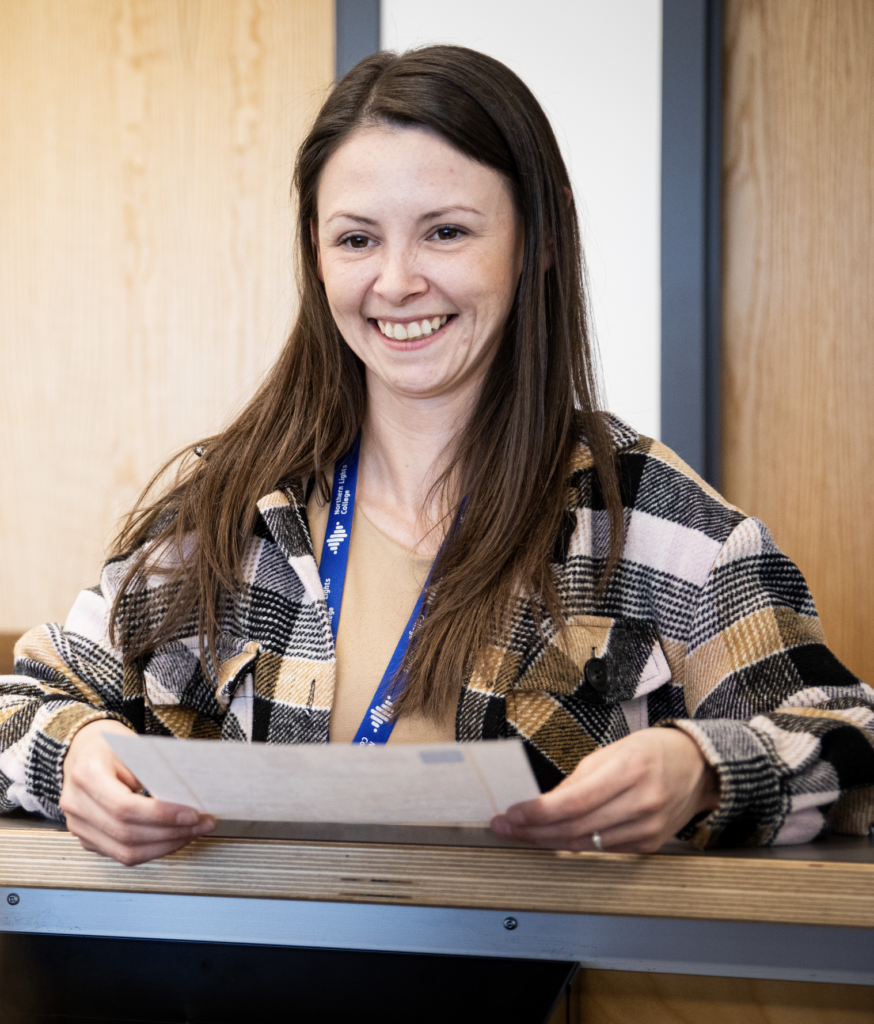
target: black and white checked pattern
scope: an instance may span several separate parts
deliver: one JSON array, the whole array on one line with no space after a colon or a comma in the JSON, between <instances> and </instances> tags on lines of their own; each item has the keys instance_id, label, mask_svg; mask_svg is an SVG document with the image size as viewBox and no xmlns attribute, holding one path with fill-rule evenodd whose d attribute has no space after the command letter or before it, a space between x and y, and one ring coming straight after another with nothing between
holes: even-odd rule
<instances>
[{"instance_id":1,"label":"black and white checked pattern","mask_svg":"<svg viewBox=\"0 0 874 1024\"><path fill-rule=\"evenodd\" d=\"M554 550L554 570L568 625L560 633L542 610L520 600L507 636L481 655L461 690L456 721L458 741L517 736L522 737L542 788L555 786L590 752L646 726L682 728L696 741L721 778L721 806L685 831L701 846L806 842L829 828L866 835L874 823L874 692L845 669L827 649L810 593L798 569L778 550L765 527L726 503L667 448L611 418L628 532L623 558L605 590L596 588L610 543L606 511L588 451L582 443L569 483L570 502ZM218 684L204 677L192 624L139 665L126 665L108 642L105 623L127 563L119 559L105 566L100 586L81 593L64 627L49 624L29 631L17 647L16 675L0 678L0 810L20 806L58 818L63 756L78 727L100 718L116 718L145 733L273 743L326 742L335 680L334 645L310 538L303 488L289 487L266 496L246 556L243 586L230 603L213 662ZM611 682L605 701L594 700L584 681L584 664L594 653L609 665ZM137 600L138 615L157 616L170 598L160 577L154 577Z\"/></svg>"}]
</instances>

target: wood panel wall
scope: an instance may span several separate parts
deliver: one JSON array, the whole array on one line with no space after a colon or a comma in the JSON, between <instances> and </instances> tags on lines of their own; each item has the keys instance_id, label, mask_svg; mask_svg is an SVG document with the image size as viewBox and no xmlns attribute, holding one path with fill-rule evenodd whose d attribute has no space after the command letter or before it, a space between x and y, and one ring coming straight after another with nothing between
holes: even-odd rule
<instances>
[{"instance_id":1,"label":"wood panel wall","mask_svg":"<svg viewBox=\"0 0 874 1024\"><path fill-rule=\"evenodd\" d=\"M114 524L167 454L218 428L245 400L286 336L294 300L289 189L294 152L334 74L334 2L327 0L0 0L0 486L0 633L14 633L47 619L62 620L80 587L94 584Z\"/></svg>"},{"instance_id":2,"label":"wood panel wall","mask_svg":"<svg viewBox=\"0 0 874 1024\"><path fill-rule=\"evenodd\" d=\"M0 675L13 673L14 664L14 645L18 637L16 633L0 633Z\"/></svg>"},{"instance_id":3,"label":"wood panel wall","mask_svg":"<svg viewBox=\"0 0 874 1024\"><path fill-rule=\"evenodd\" d=\"M874 3L868 0L726 0L724 238L723 491L730 500L767 522L781 548L800 565L810 584L832 648L853 671L874 681L874 486L874 86Z\"/></svg>"},{"instance_id":4,"label":"wood panel wall","mask_svg":"<svg viewBox=\"0 0 874 1024\"><path fill-rule=\"evenodd\" d=\"M594 970L582 970L551 1016L549 1024L720 1024L861 1024L874 1020L874 989L862 986L701 976Z\"/></svg>"}]
</instances>

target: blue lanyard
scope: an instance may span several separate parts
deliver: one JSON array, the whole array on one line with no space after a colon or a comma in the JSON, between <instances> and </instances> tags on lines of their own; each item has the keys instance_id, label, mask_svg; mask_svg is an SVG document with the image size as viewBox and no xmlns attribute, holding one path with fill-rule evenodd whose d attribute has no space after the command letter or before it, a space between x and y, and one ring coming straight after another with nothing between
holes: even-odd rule
<instances>
[{"instance_id":1,"label":"blue lanyard","mask_svg":"<svg viewBox=\"0 0 874 1024\"><path fill-rule=\"evenodd\" d=\"M340 613L347 569L360 454L360 433L350 450L335 466L330 508L319 569L331 624L334 641L336 645ZM426 582L353 741L354 745L386 744L396 722L391 716L393 698L387 693L407 651L414 628L421 614L427 586ZM403 690L407 681L400 677L395 688L395 700Z\"/></svg>"}]
</instances>

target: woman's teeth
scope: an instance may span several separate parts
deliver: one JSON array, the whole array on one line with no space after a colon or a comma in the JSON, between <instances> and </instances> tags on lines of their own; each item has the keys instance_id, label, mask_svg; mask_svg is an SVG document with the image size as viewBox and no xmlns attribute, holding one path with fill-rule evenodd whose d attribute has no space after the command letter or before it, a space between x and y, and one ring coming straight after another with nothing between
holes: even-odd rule
<instances>
[{"instance_id":1,"label":"woman's teeth","mask_svg":"<svg viewBox=\"0 0 874 1024\"><path fill-rule=\"evenodd\" d=\"M403 324L389 321L376 320L380 330L386 337L396 340L416 339L428 336L446 324L449 315L444 315Z\"/></svg>"}]
</instances>

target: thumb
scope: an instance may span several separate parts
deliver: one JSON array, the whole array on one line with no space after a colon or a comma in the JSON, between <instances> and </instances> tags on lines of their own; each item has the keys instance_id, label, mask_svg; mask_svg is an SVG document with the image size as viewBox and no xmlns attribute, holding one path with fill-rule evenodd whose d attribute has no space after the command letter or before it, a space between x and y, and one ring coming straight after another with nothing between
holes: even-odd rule
<instances>
[{"instance_id":1,"label":"thumb","mask_svg":"<svg viewBox=\"0 0 874 1024\"><path fill-rule=\"evenodd\" d=\"M118 756L111 749L109 752L109 764L113 773L118 780L133 792L140 792L145 788L131 771Z\"/></svg>"}]
</instances>

